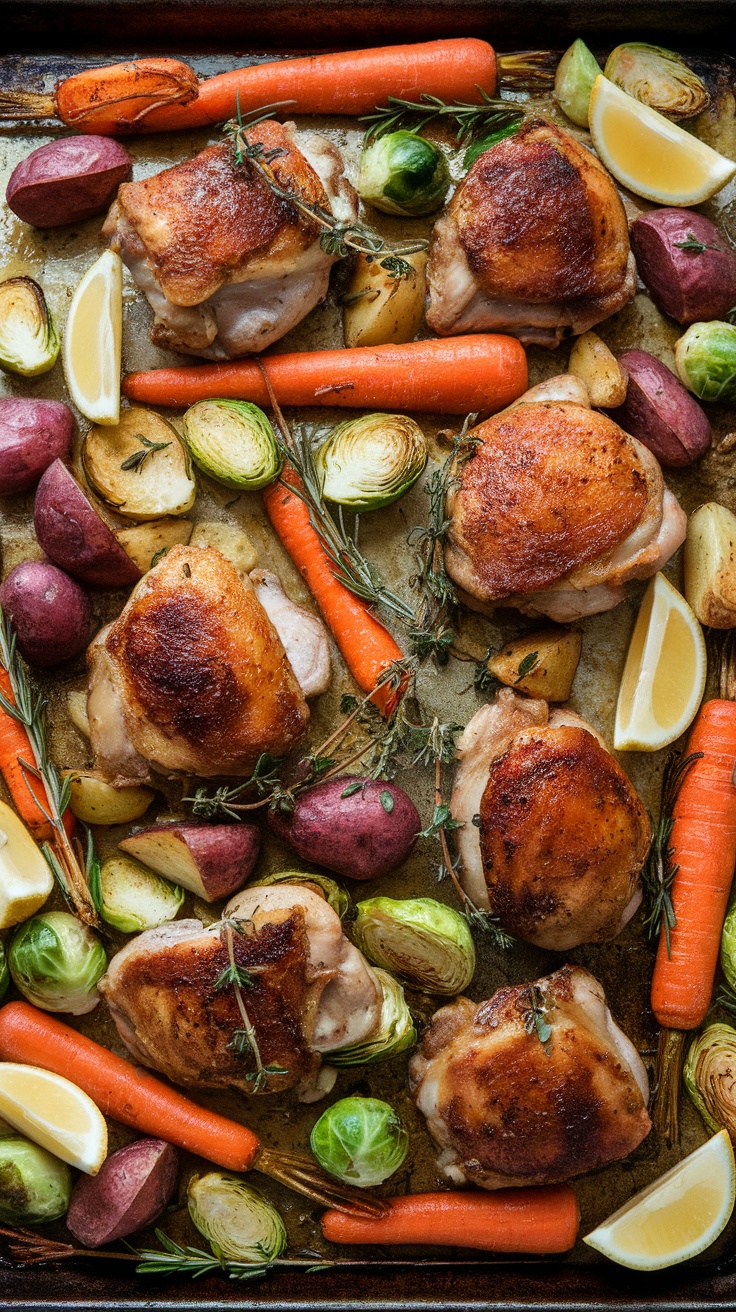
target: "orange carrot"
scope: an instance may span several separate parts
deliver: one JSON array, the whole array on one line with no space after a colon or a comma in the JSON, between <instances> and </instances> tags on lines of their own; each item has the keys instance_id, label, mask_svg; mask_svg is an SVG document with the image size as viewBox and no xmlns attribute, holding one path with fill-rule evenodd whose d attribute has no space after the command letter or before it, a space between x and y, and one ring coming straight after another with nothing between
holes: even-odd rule
<instances>
[{"instance_id":1,"label":"orange carrot","mask_svg":"<svg viewBox=\"0 0 736 1312\"><path fill-rule=\"evenodd\" d=\"M13 1002L0 1009L0 1055L3 1059L37 1066L64 1076L84 1090L106 1115L145 1134L162 1138L229 1170L244 1171L252 1167L260 1147L259 1139L248 1128L194 1103L147 1072L116 1055L47 1014L24 1002Z\"/></svg>"},{"instance_id":2,"label":"orange carrot","mask_svg":"<svg viewBox=\"0 0 736 1312\"><path fill-rule=\"evenodd\" d=\"M263 358L278 402L288 406L318 405L456 414L497 411L515 400L527 387L527 364L524 350L517 339L495 333L415 342L406 344L269 355ZM270 401L258 363L247 359L224 364L192 365L131 374L122 383L126 397L142 403L175 407L214 397L243 399L265 406Z\"/></svg>"},{"instance_id":3,"label":"orange carrot","mask_svg":"<svg viewBox=\"0 0 736 1312\"><path fill-rule=\"evenodd\" d=\"M21 760L34 765L33 751L26 728L0 707L0 770L10 793L12 802L19 816L30 830L36 840L41 842L50 840L53 834L53 828L44 814L42 808L49 810L43 783L20 765ZM5 670L0 668L0 691L9 703L15 704L10 678Z\"/></svg>"},{"instance_id":4,"label":"orange carrot","mask_svg":"<svg viewBox=\"0 0 736 1312\"><path fill-rule=\"evenodd\" d=\"M337 1244L426 1244L480 1249L488 1251L549 1254L566 1252L575 1245L579 1223L579 1210L574 1192L568 1185L506 1189L488 1193L450 1192L409 1195L388 1200L388 1210L383 1217L372 1219L350 1216L331 1209L322 1216L322 1231L325 1238Z\"/></svg>"},{"instance_id":5,"label":"orange carrot","mask_svg":"<svg viewBox=\"0 0 736 1312\"><path fill-rule=\"evenodd\" d=\"M374 689L382 673L393 663L404 655L391 635L373 615L366 602L354 595L335 577L334 568L311 522L308 509L304 501L281 482L276 482L263 491L263 498L269 518L282 543L312 592L358 686L367 694ZM395 691L386 685L377 690L372 700L385 714L395 701ZM281 479L297 483L298 477L293 471L285 471Z\"/></svg>"},{"instance_id":6,"label":"orange carrot","mask_svg":"<svg viewBox=\"0 0 736 1312\"><path fill-rule=\"evenodd\" d=\"M181 61L165 57L136 60L105 67L86 70L63 81L55 90L56 112L65 124L85 132L110 135L124 130L141 131L149 113L177 104L182 108L197 98L199 87L198 78L192 69Z\"/></svg>"}]
</instances>

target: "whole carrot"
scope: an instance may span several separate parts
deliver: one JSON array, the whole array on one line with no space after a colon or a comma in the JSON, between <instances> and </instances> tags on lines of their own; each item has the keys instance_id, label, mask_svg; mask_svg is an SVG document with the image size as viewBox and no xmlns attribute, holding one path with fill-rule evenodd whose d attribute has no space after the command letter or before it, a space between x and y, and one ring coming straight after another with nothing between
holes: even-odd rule
<instances>
[{"instance_id":1,"label":"whole carrot","mask_svg":"<svg viewBox=\"0 0 736 1312\"><path fill-rule=\"evenodd\" d=\"M150 57L82 71L61 82L54 92L41 94L22 90L0 91L0 118L11 118L29 121L40 118L58 117L67 126L86 132L106 135L141 130L141 124L152 110L175 103L185 104L197 96L200 82L193 70L181 61L166 57Z\"/></svg>"},{"instance_id":2,"label":"whole carrot","mask_svg":"<svg viewBox=\"0 0 736 1312\"><path fill-rule=\"evenodd\" d=\"M488 1251L549 1254L566 1252L575 1245L579 1223L579 1211L574 1191L567 1185L510 1189L486 1193L459 1192L455 1191L411 1195L390 1199L384 1217L366 1220L331 1210L322 1216L322 1231L325 1238L337 1244L426 1244L480 1249Z\"/></svg>"},{"instance_id":3,"label":"whole carrot","mask_svg":"<svg viewBox=\"0 0 736 1312\"><path fill-rule=\"evenodd\" d=\"M525 392L528 380L525 350L515 338L494 334L482 334L379 346L268 355L262 358L278 401L285 406L319 405L454 414L498 411ZM236 398L267 406L270 400L258 363L247 359L224 364L191 365L131 374L123 381L123 392L130 400L175 408L213 397Z\"/></svg>"}]
</instances>

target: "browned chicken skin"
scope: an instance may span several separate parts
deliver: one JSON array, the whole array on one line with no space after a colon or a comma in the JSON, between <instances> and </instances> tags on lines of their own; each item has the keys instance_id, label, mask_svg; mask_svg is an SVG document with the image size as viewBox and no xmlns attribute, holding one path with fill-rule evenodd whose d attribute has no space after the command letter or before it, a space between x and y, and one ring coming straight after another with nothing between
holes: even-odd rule
<instances>
[{"instance_id":1,"label":"browned chicken skin","mask_svg":"<svg viewBox=\"0 0 736 1312\"><path fill-rule=\"evenodd\" d=\"M547 949L564 951L586 942L605 942L618 935L641 901L639 875L648 854L651 832L648 815L630 781L590 725L569 710L550 711L546 703L523 698L505 688L493 703L479 709L458 741L458 762L451 803L453 817L464 825L458 832L462 882L473 902L491 911L513 936Z\"/></svg>"},{"instance_id":2,"label":"browned chicken skin","mask_svg":"<svg viewBox=\"0 0 736 1312\"><path fill-rule=\"evenodd\" d=\"M437 1163L452 1183L472 1183L488 1189L561 1182L628 1155L649 1132L647 1075L637 1051L611 1018L601 985L584 968L568 965L545 979L501 989L488 1001L477 1004L464 997L436 1012L421 1047L409 1064L414 1101L426 1118L431 1135L442 1150ZM550 1028L550 1037L542 1043L535 1021L535 1012Z\"/></svg>"},{"instance_id":3,"label":"browned chicken skin","mask_svg":"<svg viewBox=\"0 0 736 1312\"><path fill-rule=\"evenodd\" d=\"M554 347L566 336L580 334L617 311L635 295L635 268L629 245L627 219L614 182L592 152L566 132L543 120L530 120L515 134L486 151L473 165L434 228L428 270L429 298L427 324L440 335L485 330L505 331L525 341Z\"/></svg>"}]
</instances>

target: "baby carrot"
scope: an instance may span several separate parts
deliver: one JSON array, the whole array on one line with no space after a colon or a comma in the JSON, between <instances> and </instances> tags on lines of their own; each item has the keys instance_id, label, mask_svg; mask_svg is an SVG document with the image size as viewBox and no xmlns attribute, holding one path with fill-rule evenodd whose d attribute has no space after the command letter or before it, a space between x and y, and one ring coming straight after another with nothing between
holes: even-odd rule
<instances>
[{"instance_id":1,"label":"baby carrot","mask_svg":"<svg viewBox=\"0 0 736 1312\"><path fill-rule=\"evenodd\" d=\"M426 1244L480 1249L488 1251L549 1254L566 1252L575 1245L579 1223L579 1211L575 1195L569 1185L507 1189L484 1193L453 1191L411 1195L390 1199L385 1216L374 1219L361 1218L330 1210L323 1215L321 1224L324 1237L335 1244Z\"/></svg>"},{"instance_id":2,"label":"baby carrot","mask_svg":"<svg viewBox=\"0 0 736 1312\"><path fill-rule=\"evenodd\" d=\"M269 355L263 358L277 401L286 406L318 405L453 414L498 411L519 397L527 388L527 364L524 349L515 338L496 334L479 334L401 344ZM190 365L127 375L122 390L129 399L148 404L176 407L215 397L237 398L268 406L269 397L258 363L247 359L221 364Z\"/></svg>"}]
</instances>

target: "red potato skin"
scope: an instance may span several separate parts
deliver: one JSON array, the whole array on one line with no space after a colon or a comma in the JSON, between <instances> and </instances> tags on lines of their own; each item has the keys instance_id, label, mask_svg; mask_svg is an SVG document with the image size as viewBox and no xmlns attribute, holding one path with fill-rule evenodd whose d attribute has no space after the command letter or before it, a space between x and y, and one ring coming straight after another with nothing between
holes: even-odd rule
<instances>
[{"instance_id":1,"label":"red potato skin","mask_svg":"<svg viewBox=\"0 0 736 1312\"><path fill-rule=\"evenodd\" d=\"M710 448L712 437L709 421L697 401L682 385L677 377L663 363L647 352L632 350L619 356L619 363L626 370L629 380L625 405L607 412L624 430L647 446L665 467L685 467L695 462Z\"/></svg>"},{"instance_id":2,"label":"red potato skin","mask_svg":"<svg viewBox=\"0 0 736 1312\"><path fill-rule=\"evenodd\" d=\"M25 397L2 397L0 401L0 497L27 491L36 485L44 472L56 459L67 460L71 458L74 427L73 413L62 403L50 400L35 400Z\"/></svg>"},{"instance_id":3,"label":"red potato skin","mask_svg":"<svg viewBox=\"0 0 736 1312\"><path fill-rule=\"evenodd\" d=\"M125 1145L107 1158L96 1176L81 1175L74 1187L65 1223L73 1236L86 1248L97 1248L126 1237L154 1222L168 1204L176 1188L179 1168L179 1156L175 1146L160 1139L144 1138Z\"/></svg>"},{"instance_id":4,"label":"red potato skin","mask_svg":"<svg viewBox=\"0 0 736 1312\"><path fill-rule=\"evenodd\" d=\"M414 847L421 825L419 813L410 798L393 783L343 776L317 784L297 796L295 809L291 816L272 811L268 816L269 827L300 857L346 877L359 880L369 880L388 874L404 863ZM381 793L388 793L393 800L393 810L387 811L381 801ZM361 781L363 787L346 798L342 796L345 788Z\"/></svg>"},{"instance_id":5,"label":"red potato skin","mask_svg":"<svg viewBox=\"0 0 736 1312\"><path fill-rule=\"evenodd\" d=\"M124 587L136 583L142 576L138 567L124 550L61 460L57 458L44 473L37 488L34 509L34 525L39 544L52 561L75 577L91 585L105 587Z\"/></svg>"},{"instance_id":6,"label":"red potato skin","mask_svg":"<svg viewBox=\"0 0 736 1312\"><path fill-rule=\"evenodd\" d=\"M719 229L706 217L692 210L668 207L655 210L640 217L633 223L630 236L639 274L658 308L682 324L725 318L736 303L736 258ZM682 246L691 236L706 246L706 251L685 250Z\"/></svg>"},{"instance_id":7,"label":"red potato skin","mask_svg":"<svg viewBox=\"0 0 736 1312\"><path fill-rule=\"evenodd\" d=\"M123 146L107 137L91 135L66 137L38 148L16 166L7 185L6 198L9 208L22 220L38 228L60 227L80 222L107 210L120 184L131 173L132 159Z\"/></svg>"},{"instance_id":8,"label":"red potato skin","mask_svg":"<svg viewBox=\"0 0 736 1312\"><path fill-rule=\"evenodd\" d=\"M260 850L260 831L255 825L179 825L174 823L150 827L140 831L118 844L121 849L137 857L136 840L143 835L171 834L186 846L202 880L203 890L199 895L208 902L214 902L230 896L242 887L254 869ZM146 863L145 855L141 855L139 859Z\"/></svg>"},{"instance_id":9,"label":"red potato skin","mask_svg":"<svg viewBox=\"0 0 736 1312\"><path fill-rule=\"evenodd\" d=\"M43 562L29 561L16 566L7 577L0 589L0 605L13 624L20 654L31 664L44 669L78 656L88 645L90 634L90 605L88 597L79 584L56 566Z\"/></svg>"}]
</instances>

